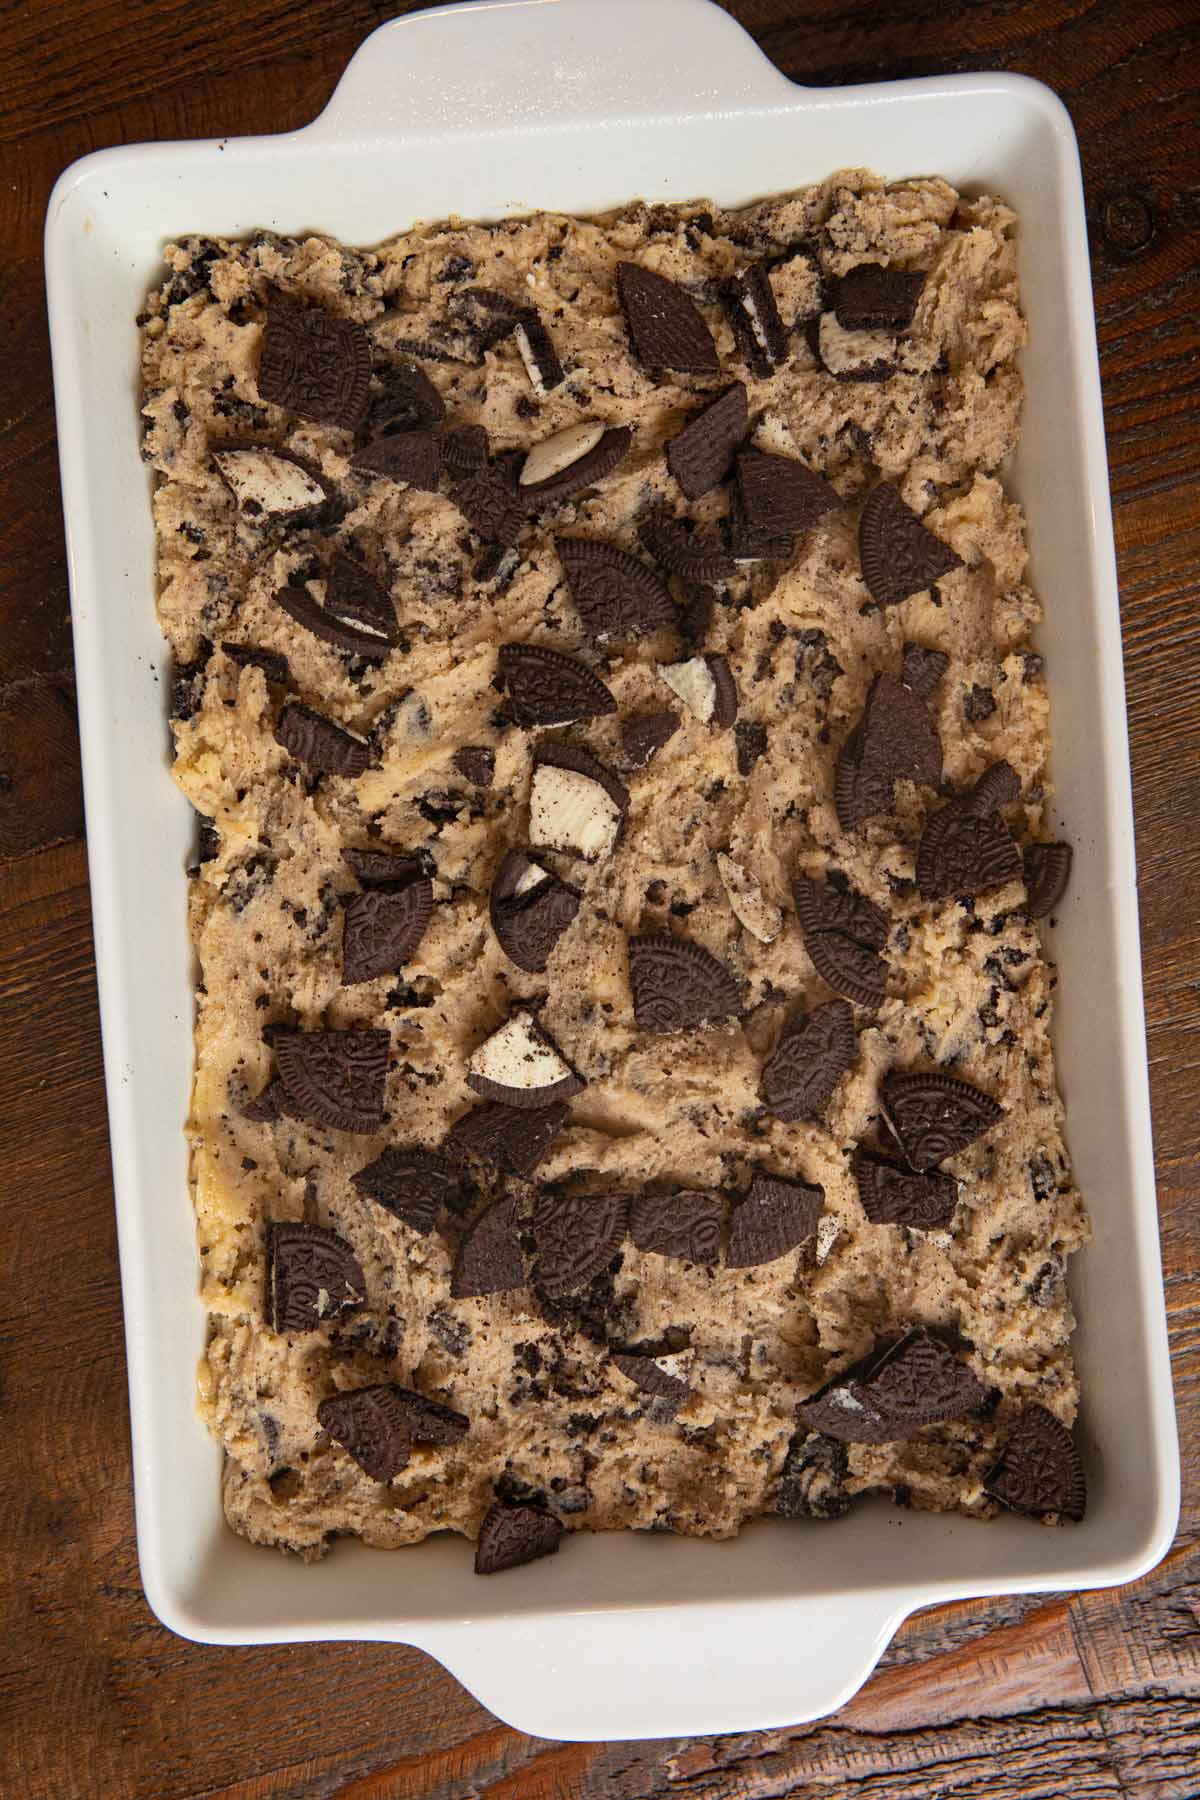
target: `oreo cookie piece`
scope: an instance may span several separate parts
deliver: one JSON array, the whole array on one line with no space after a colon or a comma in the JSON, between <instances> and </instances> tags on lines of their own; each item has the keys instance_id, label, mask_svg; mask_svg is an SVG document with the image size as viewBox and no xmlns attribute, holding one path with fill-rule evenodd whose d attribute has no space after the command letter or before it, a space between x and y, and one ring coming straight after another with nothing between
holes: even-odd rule
<instances>
[{"instance_id":1,"label":"oreo cookie piece","mask_svg":"<svg viewBox=\"0 0 1200 1800\"><path fill-rule=\"evenodd\" d=\"M519 1009L475 1050L468 1063L467 1084L485 1099L496 1100L509 1107L539 1109L571 1098L586 1085L527 1009Z\"/></svg>"},{"instance_id":2,"label":"oreo cookie piece","mask_svg":"<svg viewBox=\"0 0 1200 1800\"><path fill-rule=\"evenodd\" d=\"M569 1107L563 1102L532 1110L508 1106L498 1102L485 1102L464 1113L450 1128L443 1145L444 1154L460 1159L475 1159L527 1179L546 1155L569 1117Z\"/></svg>"},{"instance_id":3,"label":"oreo cookie piece","mask_svg":"<svg viewBox=\"0 0 1200 1800\"><path fill-rule=\"evenodd\" d=\"M747 777L767 750L768 736L764 725L754 722L739 722L735 728L735 737L738 774Z\"/></svg>"},{"instance_id":4,"label":"oreo cookie piece","mask_svg":"<svg viewBox=\"0 0 1200 1800\"><path fill-rule=\"evenodd\" d=\"M752 448L741 451L737 458L736 479L735 555L746 558L790 556L797 536L813 527L825 514L841 503L835 489L797 460Z\"/></svg>"},{"instance_id":5,"label":"oreo cookie piece","mask_svg":"<svg viewBox=\"0 0 1200 1800\"><path fill-rule=\"evenodd\" d=\"M278 1334L306 1333L334 1320L341 1312L360 1305L366 1295L366 1283L361 1265L349 1244L331 1229L298 1222L267 1223L265 1240L266 1260L265 1312L267 1326Z\"/></svg>"},{"instance_id":6,"label":"oreo cookie piece","mask_svg":"<svg viewBox=\"0 0 1200 1800\"><path fill-rule=\"evenodd\" d=\"M578 912L582 894L537 864L520 849L508 850L499 866L491 888L490 917L493 930L508 959L527 972L542 973L555 946Z\"/></svg>"},{"instance_id":7,"label":"oreo cookie piece","mask_svg":"<svg viewBox=\"0 0 1200 1800\"><path fill-rule=\"evenodd\" d=\"M491 749L480 746L465 746L454 753L452 760L456 770L475 786L486 789L493 785L495 770L495 756Z\"/></svg>"},{"instance_id":8,"label":"oreo cookie piece","mask_svg":"<svg viewBox=\"0 0 1200 1800\"><path fill-rule=\"evenodd\" d=\"M341 651L375 661L386 659L392 646L391 636L345 623L328 612L304 586L287 586L273 594L273 601L297 623L320 639Z\"/></svg>"},{"instance_id":9,"label":"oreo cookie piece","mask_svg":"<svg viewBox=\"0 0 1200 1800\"><path fill-rule=\"evenodd\" d=\"M748 266L741 274L726 281L722 288L722 300L742 356L757 376L766 379L788 358L788 332L780 315L766 265L760 262Z\"/></svg>"},{"instance_id":10,"label":"oreo cookie piece","mask_svg":"<svg viewBox=\"0 0 1200 1800\"><path fill-rule=\"evenodd\" d=\"M688 500L697 500L723 480L732 472L737 452L749 431L748 397L744 385L739 382L730 386L690 419L681 432L667 442L665 451L668 467Z\"/></svg>"},{"instance_id":11,"label":"oreo cookie piece","mask_svg":"<svg viewBox=\"0 0 1200 1800\"><path fill-rule=\"evenodd\" d=\"M356 432L366 415L371 373L371 343L362 325L313 308L306 308L285 300L273 300L268 306L257 380L260 398L299 417Z\"/></svg>"},{"instance_id":12,"label":"oreo cookie piece","mask_svg":"<svg viewBox=\"0 0 1200 1800\"><path fill-rule=\"evenodd\" d=\"M835 931L806 935L805 947L816 971L831 989L864 1007L876 1008L887 996L887 965L872 951Z\"/></svg>"},{"instance_id":13,"label":"oreo cookie piece","mask_svg":"<svg viewBox=\"0 0 1200 1800\"><path fill-rule=\"evenodd\" d=\"M342 858L364 888L388 890L398 890L415 881L428 877L433 861L418 853L404 852L398 853L353 847L343 849Z\"/></svg>"},{"instance_id":14,"label":"oreo cookie piece","mask_svg":"<svg viewBox=\"0 0 1200 1800\"><path fill-rule=\"evenodd\" d=\"M479 537L486 542L512 547L516 545L524 519L524 510L514 471L507 461L498 460L479 467L455 482L451 490L452 499Z\"/></svg>"},{"instance_id":15,"label":"oreo cookie piece","mask_svg":"<svg viewBox=\"0 0 1200 1800\"><path fill-rule=\"evenodd\" d=\"M353 779L363 774L370 765L371 753L367 744L301 702L290 699L283 708L275 733L275 739L292 757L314 770Z\"/></svg>"},{"instance_id":16,"label":"oreo cookie piece","mask_svg":"<svg viewBox=\"0 0 1200 1800\"><path fill-rule=\"evenodd\" d=\"M382 1124L390 1034L382 1029L307 1031L289 1028L275 1032L271 1043L291 1114L324 1128L364 1133L375 1131Z\"/></svg>"},{"instance_id":17,"label":"oreo cookie piece","mask_svg":"<svg viewBox=\"0 0 1200 1800\"><path fill-rule=\"evenodd\" d=\"M958 1202L958 1182L950 1175L941 1171L917 1174L860 1148L854 1152L853 1169L863 1210L871 1223L904 1226L925 1231L942 1230L950 1223Z\"/></svg>"},{"instance_id":18,"label":"oreo cookie piece","mask_svg":"<svg viewBox=\"0 0 1200 1800\"><path fill-rule=\"evenodd\" d=\"M839 325L848 330L906 330L910 325L926 278L923 272L901 270L875 263L863 263L828 283L828 296Z\"/></svg>"},{"instance_id":19,"label":"oreo cookie piece","mask_svg":"<svg viewBox=\"0 0 1200 1800\"><path fill-rule=\"evenodd\" d=\"M656 1033L672 1033L695 1030L709 1022L736 1014L742 1006L742 991L727 967L699 945L663 934L632 938L629 942L629 963L635 1021L639 1030Z\"/></svg>"},{"instance_id":20,"label":"oreo cookie piece","mask_svg":"<svg viewBox=\"0 0 1200 1800\"><path fill-rule=\"evenodd\" d=\"M433 888L428 876L420 875L393 891L376 888L352 897L344 904L342 985L356 985L399 970L415 953L431 919L433 908Z\"/></svg>"},{"instance_id":21,"label":"oreo cookie piece","mask_svg":"<svg viewBox=\"0 0 1200 1800\"><path fill-rule=\"evenodd\" d=\"M835 781L835 799L839 821L846 832L854 829L867 818L892 809L896 780L905 779L936 789L941 784L942 754L940 735L923 693L916 691L902 679L885 673L874 678L861 720L848 737L838 757ZM922 664L922 672L927 674L930 665Z\"/></svg>"},{"instance_id":22,"label":"oreo cookie piece","mask_svg":"<svg viewBox=\"0 0 1200 1800\"><path fill-rule=\"evenodd\" d=\"M540 1291L553 1301L577 1293L599 1276L617 1254L628 1225L629 1197L618 1192L572 1193L543 1190L534 1204L531 1226L535 1255L534 1277Z\"/></svg>"},{"instance_id":23,"label":"oreo cookie piece","mask_svg":"<svg viewBox=\"0 0 1200 1800\"><path fill-rule=\"evenodd\" d=\"M629 427L604 428L594 425L570 427L537 445L530 452L521 471L518 493L520 502L528 513L538 513L600 483L622 463L632 447L633 433Z\"/></svg>"},{"instance_id":24,"label":"oreo cookie piece","mask_svg":"<svg viewBox=\"0 0 1200 1800\"><path fill-rule=\"evenodd\" d=\"M760 1084L760 1097L768 1112L785 1123L821 1119L837 1086L858 1058L858 1043L851 1006L844 1000L834 1000L815 1007L808 1015L785 1032L763 1068Z\"/></svg>"},{"instance_id":25,"label":"oreo cookie piece","mask_svg":"<svg viewBox=\"0 0 1200 1800\"><path fill-rule=\"evenodd\" d=\"M219 648L237 667L259 667L268 681L285 687L291 680L290 669L287 659L283 654L229 641L222 641Z\"/></svg>"},{"instance_id":26,"label":"oreo cookie piece","mask_svg":"<svg viewBox=\"0 0 1200 1800\"><path fill-rule=\"evenodd\" d=\"M527 727L570 723L616 712L616 702L606 685L581 661L546 646L521 643L506 643L499 647L497 681L506 691L516 724Z\"/></svg>"},{"instance_id":27,"label":"oreo cookie piece","mask_svg":"<svg viewBox=\"0 0 1200 1800\"><path fill-rule=\"evenodd\" d=\"M617 264L617 291L633 351L640 362L651 372L664 370L715 375L720 367L716 348L708 327L699 309L679 284L636 263L625 261Z\"/></svg>"},{"instance_id":28,"label":"oreo cookie piece","mask_svg":"<svg viewBox=\"0 0 1200 1800\"><path fill-rule=\"evenodd\" d=\"M722 655L696 655L680 663L658 665L658 674L700 723L711 724L724 729L732 725L737 717L738 700L735 682L727 661Z\"/></svg>"},{"instance_id":29,"label":"oreo cookie piece","mask_svg":"<svg viewBox=\"0 0 1200 1800\"><path fill-rule=\"evenodd\" d=\"M631 1201L628 1232L638 1250L708 1266L714 1265L720 1261L723 1206L718 1195L696 1191L682 1191L674 1193L642 1193Z\"/></svg>"},{"instance_id":30,"label":"oreo cookie piece","mask_svg":"<svg viewBox=\"0 0 1200 1800\"><path fill-rule=\"evenodd\" d=\"M1003 1505L1025 1515L1042 1518L1053 1516L1080 1523L1086 1512L1086 1483L1080 1456L1069 1431L1045 1408L1031 1404L1020 1412L1001 1457L985 1480L985 1492Z\"/></svg>"},{"instance_id":31,"label":"oreo cookie piece","mask_svg":"<svg viewBox=\"0 0 1200 1800\"><path fill-rule=\"evenodd\" d=\"M617 845L629 803L628 790L601 763L584 751L568 746L558 746L540 753L531 780L529 811L529 835L532 846L573 853L593 862L606 859Z\"/></svg>"},{"instance_id":32,"label":"oreo cookie piece","mask_svg":"<svg viewBox=\"0 0 1200 1800\"><path fill-rule=\"evenodd\" d=\"M825 371L841 382L885 382L896 373L898 345L895 335L889 332L851 331L843 328L833 311L825 311L805 328L807 341Z\"/></svg>"},{"instance_id":33,"label":"oreo cookie piece","mask_svg":"<svg viewBox=\"0 0 1200 1800\"><path fill-rule=\"evenodd\" d=\"M830 932L836 933L872 951L881 952L886 945L890 929L888 917L882 909L852 889L800 876L793 882L793 893L801 926L807 937Z\"/></svg>"},{"instance_id":34,"label":"oreo cookie piece","mask_svg":"<svg viewBox=\"0 0 1200 1800\"><path fill-rule=\"evenodd\" d=\"M413 430L385 435L373 439L354 453L350 463L356 469L425 491L437 492L441 469L440 439L430 430Z\"/></svg>"},{"instance_id":35,"label":"oreo cookie piece","mask_svg":"<svg viewBox=\"0 0 1200 1800\"><path fill-rule=\"evenodd\" d=\"M476 1548L474 1568L477 1575L488 1575L521 1565L557 1552L563 1528L557 1519L532 1507L495 1504L483 1519Z\"/></svg>"},{"instance_id":36,"label":"oreo cookie piece","mask_svg":"<svg viewBox=\"0 0 1200 1800\"><path fill-rule=\"evenodd\" d=\"M331 1395L318 1404L317 1417L320 1427L354 1459L373 1480L387 1482L406 1467L410 1459L411 1443L406 1412L397 1389L390 1384L378 1384Z\"/></svg>"},{"instance_id":37,"label":"oreo cookie piece","mask_svg":"<svg viewBox=\"0 0 1200 1800\"><path fill-rule=\"evenodd\" d=\"M452 1274L450 1290L452 1298L480 1297L521 1287L527 1280L520 1240L520 1201L517 1195L507 1195L485 1207L468 1228L461 1241Z\"/></svg>"},{"instance_id":38,"label":"oreo cookie piece","mask_svg":"<svg viewBox=\"0 0 1200 1800\"><path fill-rule=\"evenodd\" d=\"M880 1098L885 1118L912 1169L923 1174L954 1155L992 1128L1002 1116L1002 1109L994 1099L971 1084L940 1072L902 1073L891 1071L881 1083Z\"/></svg>"},{"instance_id":39,"label":"oreo cookie piece","mask_svg":"<svg viewBox=\"0 0 1200 1800\"><path fill-rule=\"evenodd\" d=\"M481 425L467 425L451 428L439 434L440 457L444 467L456 474L471 474L485 467L489 460L489 442L486 431Z\"/></svg>"},{"instance_id":40,"label":"oreo cookie piece","mask_svg":"<svg viewBox=\"0 0 1200 1800\"><path fill-rule=\"evenodd\" d=\"M391 1146L351 1177L352 1184L359 1194L372 1200L420 1234L429 1235L445 1208L457 1210L462 1198L462 1174L445 1156L419 1146Z\"/></svg>"},{"instance_id":41,"label":"oreo cookie piece","mask_svg":"<svg viewBox=\"0 0 1200 1800\"><path fill-rule=\"evenodd\" d=\"M1014 839L994 807L1012 802L1019 795L1020 783L1007 762L999 762L986 771L970 793L951 801L928 819L921 838L916 859L916 881L923 900L932 901L973 897L1022 877L1022 859Z\"/></svg>"},{"instance_id":42,"label":"oreo cookie piece","mask_svg":"<svg viewBox=\"0 0 1200 1800\"><path fill-rule=\"evenodd\" d=\"M618 1351L613 1353L611 1360L614 1367L643 1393L677 1406L685 1400L689 1392L688 1374L693 1359L691 1351L669 1352L659 1355Z\"/></svg>"},{"instance_id":43,"label":"oreo cookie piece","mask_svg":"<svg viewBox=\"0 0 1200 1800\"><path fill-rule=\"evenodd\" d=\"M645 549L665 569L689 582L705 584L726 582L737 573L737 564L717 538L694 527L690 521L673 517L660 508L649 516L638 534Z\"/></svg>"},{"instance_id":44,"label":"oreo cookie piece","mask_svg":"<svg viewBox=\"0 0 1200 1800\"><path fill-rule=\"evenodd\" d=\"M644 712L632 716L622 723L622 746L626 759L633 769L645 768L677 731L680 724L679 714L668 708Z\"/></svg>"},{"instance_id":45,"label":"oreo cookie piece","mask_svg":"<svg viewBox=\"0 0 1200 1800\"><path fill-rule=\"evenodd\" d=\"M330 495L322 477L300 459L272 445L239 444L222 446L213 451L213 462L244 516L254 521L296 519L322 506Z\"/></svg>"},{"instance_id":46,"label":"oreo cookie piece","mask_svg":"<svg viewBox=\"0 0 1200 1800\"><path fill-rule=\"evenodd\" d=\"M612 641L625 642L676 624L676 611L666 587L650 568L633 556L613 545L590 539L557 538L554 542L572 601L589 635L599 642Z\"/></svg>"},{"instance_id":47,"label":"oreo cookie piece","mask_svg":"<svg viewBox=\"0 0 1200 1800\"><path fill-rule=\"evenodd\" d=\"M273 1123L286 1116L288 1110L286 1093L282 1082L278 1076L273 1076L255 1098L242 1109L241 1115L244 1119L258 1123Z\"/></svg>"},{"instance_id":48,"label":"oreo cookie piece","mask_svg":"<svg viewBox=\"0 0 1200 1800\"><path fill-rule=\"evenodd\" d=\"M735 1206L731 1216L726 1264L733 1268L746 1268L771 1262L797 1248L815 1233L824 1198L823 1190L817 1186L756 1172L745 1197Z\"/></svg>"},{"instance_id":49,"label":"oreo cookie piece","mask_svg":"<svg viewBox=\"0 0 1200 1800\"><path fill-rule=\"evenodd\" d=\"M879 1444L910 1439L920 1428L976 1412L986 1403L989 1392L943 1340L918 1326L898 1341L879 1347L852 1369L846 1371L796 1408L799 1423L845 1443Z\"/></svg>"},{"instance_id":50,"label":"oreo cookie piece","mask_svg":"<svg viewBox=\"0 0 1200 1800\"><path fill-rule=\"evenodd\" d=\"M539 398L543 398L565 380L565 373L551 336L534 308L526 308L514 329L514 338L533 391Z\"/></svg>"},{"instance_id":51,"label":"oreo cookie piece","mask_svg":"<svg viewBox=\"0 0 1200 1800\"><path fill-rule=\"evenodd\" d=\"M1041 918L1052 912L1063 899L1070 877L1073 852L1069 843L1031 843L1023 854L1023 872L1027 894L1025 910L1031 919Z\"/></svg>"},{"instance_id":52,"label":"oreo cookie piece","mask_svg":"<svg viewBox=\"0 0 1200 1800\"><path fill-rule=\"evenodd\" d=\"M867 498L859 523L859 549L863 578L873 599L881 606L892 606L927 588L963 564L959 554L927 528L902 499L897 486L887 481L879 483Z\"/></svg>"},{"instance_id":53,"label":"oreo cookie piece","mask_svg":"<svg viewBox=\"0 0 1200 1800\"><path fill-rule=\"evenodd\" d=\"M370 393L365 429L368 439L376 439L389 434L421 431L440 425L446 417L444 402L438 390L423 370L411 363L396 362L376 371Z\"/></svg>"}]
</instances>

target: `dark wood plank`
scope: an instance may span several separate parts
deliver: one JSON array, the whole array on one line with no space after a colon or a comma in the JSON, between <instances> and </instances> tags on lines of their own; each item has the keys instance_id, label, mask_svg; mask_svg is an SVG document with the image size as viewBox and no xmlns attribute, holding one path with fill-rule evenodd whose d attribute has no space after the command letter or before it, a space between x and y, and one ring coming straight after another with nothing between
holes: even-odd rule
<instances>
[{"instance_id":1,"label":"dark wood plank","mask_svg":"<svg viewBox=\"0 0 1200 1800\"><path fill-rule=\"evenodd\" d=\"M65 562L58 525L52 406L39 257L44 204L59 169L96 146L142 139L291 129L319 110L356 43L381 19L420 8L370 0L45 0L36 8L0 1L0 329L0 1070L1 1262L0 1357L9 1438L0 1467L0 1506L16 1576L0 1587L0 1763L5 1794L169 1800L469 1800L744 1800L813 1792L843 1800L955 1793L996 1800L1037 1793L1187 1800L1200 1790L1200 962L1200 488L1200 360L1194 291L1200 260L1200 17L1193 0L996 0L984 8L899 0L885 8L827 0L731 0L728 6L790 75L815 85L980 67L1007 67L1047 79L1067 100L1079 131L1088 195L1120 570L1140 861L1144 963L1167 1289L1184 1455L1185 1509L1176 1550L1147 1580L1114 1594L1000 1599L932 1610L908 1622L867 1687L834 1719L795 1731L655 1744L550 1745L503 1728L430 1660L406 1648L345 1645L220 1652L173 1639L149 1616L138 1581L130 1489L124 1364L74 723Z\"/></svg>"}]
</instances>

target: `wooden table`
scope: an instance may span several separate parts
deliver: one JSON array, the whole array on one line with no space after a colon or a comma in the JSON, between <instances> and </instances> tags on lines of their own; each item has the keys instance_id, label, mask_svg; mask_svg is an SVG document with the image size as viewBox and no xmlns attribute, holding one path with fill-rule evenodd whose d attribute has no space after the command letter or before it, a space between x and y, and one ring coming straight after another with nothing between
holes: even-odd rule
<instances>
[{"instance_id":1,"label":"wooden table","mask_svg":"<svg viewBox=\"0 0 1200 1800\"><path fill-rule=\"evenodd\" d=\"M1186 1483L1181 1535L1163 1566L1132 1589L1065 1599L1030 1597L937 1608L909 1622L862 1693L837 1716L812 1727L720 1739L584 1746L534 1741L500 1725L429 1659L407 1648L338 1645L222 1652L173 1638L149 1614L139 1583L132 1516L124 1360L87 886L68 612L40 254L43 213L54 176L85 151L125 141L291 129L318 111L357 42L386 17L418 8L379 0L0 0L0 1136L5 1452L0 1461L0 1533L10 1556L0 1651L0 1790L12 1800L184 1799L565 1800L736 1800L792 1795L848 1796L1177 1800L1200 1795L1200 1080L1200 604L1200 329L1200 13L1194 0L997 0L957 7L916 0L878 6L829 0L731 0L730 6L787 74L817 85L997 66L1038 75L1064 95L1079 129L1087 184L1120 568L1142 886L1142 924L1161 1211Z\"/></svg>"}]
</instances>

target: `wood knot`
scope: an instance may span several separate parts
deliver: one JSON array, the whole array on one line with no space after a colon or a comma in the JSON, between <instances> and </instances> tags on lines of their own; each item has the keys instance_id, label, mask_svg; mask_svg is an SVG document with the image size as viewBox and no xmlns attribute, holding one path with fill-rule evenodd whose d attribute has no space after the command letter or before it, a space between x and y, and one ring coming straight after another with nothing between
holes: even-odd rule
<instances>
[{"instance_id":1,"label":"wood knot","mask_svg":"<svg viewBox=\"0 0 1200 1800\"><path fill-rule=\"evenodd\" d=\"M1102 202L1100 220L1105 245L1110 251L1124 259L1142 254L1150 245L1156 234L1155 216L1149 201L1132 191L1111 195Z\"/></svg>"}]
</instances>

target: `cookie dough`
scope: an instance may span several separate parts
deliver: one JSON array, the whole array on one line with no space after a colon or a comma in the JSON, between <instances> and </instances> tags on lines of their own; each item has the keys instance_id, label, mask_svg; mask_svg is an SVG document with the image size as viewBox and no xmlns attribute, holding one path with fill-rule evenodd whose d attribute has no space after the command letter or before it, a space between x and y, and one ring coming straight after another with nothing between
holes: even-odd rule
<instances>
[{"instance_id":1,"label":"cookie dough","mask_svg":"<svg viewBox=\"0 0 1200 1800\"><path fill-rule=\"evenodd\" d=\"M226 1516L248 1538L315 1558L344 1533L388 1549L449 1529L475 1537L494 1502L549 1512L567 1529L635 1528L727 1536L761 1513L831 1517L870 1491L916 1506L990 1515L989 1472L1023 1410L1035 1404L1069 1427L1077 1405L1065 1263L1088 1233L1065 1142L1049 1037L1054 981L1018 874L976 896L923 899L916 855L927 820L1001 761L1019 778L1002 820L1021 847L1046 837L1048 710L1021 514L1000 473L1019 431L1022 341L1012 212L931 178L892 184L856 170L732 213L702 203L416 227L373 251L318 238L183 239L143 312L144 457L157 474L158 614L173 653L174 776L201 818L188 910L197 959L196 1076L188 1131L208 1332L200 1410L224 1449ZM445 1203L393 1212L354 1181L390 1149L435 1151L480 1101L467 1076L512 1017L530 1019L583 1085L554 1117L531 1110L508 1168L460 1157ZM838 759L881 673L898 680L912 644L948 658L923 699L942 743L943 792L900 778L892 806L847 829L834 802ZM890 1222L917 1174L859 1184L854 1152L902 1161L880 1106L885 1075L936 1070L972 1085L1002 1109L1001 1121L940 1163L927 1227ZM833 1417L865 1355L921 1327L904 1355L952 1356L968 1409L892 1441L846 1442L796 1416ZM297 1115L272 1048L297 1030L386 1032L382 1123L353 1133ZM345 851L413 857L433 900L413 951L380 973L343 983L348 910L370 891ZM737 1001L683 1030L645 1029L634 1013L628 944L668 937L710 953ZM895 605L873 599L860 564L859 516L882 481L953 555L949 572ZM318 419L277 403L290 376L263 353L266 316L285 302L363 328L325 334L347 372ZM729 475L740 439L827 482L831 501L788 540L731 513ZM573 659L613 703L539 727L497 685L502 644L537 645ZM406 1391L359 1407L404 1422L424 1396L468 1420L467 1430L377 1447L374 1476L317 1417L335 1395L388 1383ZM555 538L595 539L637 559L647 576L607 636L574 600ZM298 1331L279 1292L297 1223L331 1230L350 1252ZM802 877L872 903L840 958L810 953L793 886ZM786 1120L763 1101L799 1033L833 1056L821 1117ZM663 450L720 390L739 382L748 402L727 443L688 458L689 500ZM644 548L657 508L697 525L713 579L683 576ZM476 1275L501 1266L488 1232L543 1258L520 1286L456 1297L454 1270L469 1241ZM627 282L639 315L622 311L618 263L665 277L697 317L660 343L654 282ZM865 265L907 274L911 323L878 323L878 278L837 286ZM514 849L497 906L545 908L502 934L545 965L523 968L505 951L490 914L498 868ZM385 929L416 930L381 906L356 915L356 971L373 968ZM849 944L883 998L854 1006L817 971L843 968ZM610 1253L582 1288L568 1266L581 1229ZM545 824L532 840L529 792L542 757ZM338 589L342 644L314 633ZM581 488L578 459L606 472Z\"/></svg>"}]
</instances>

